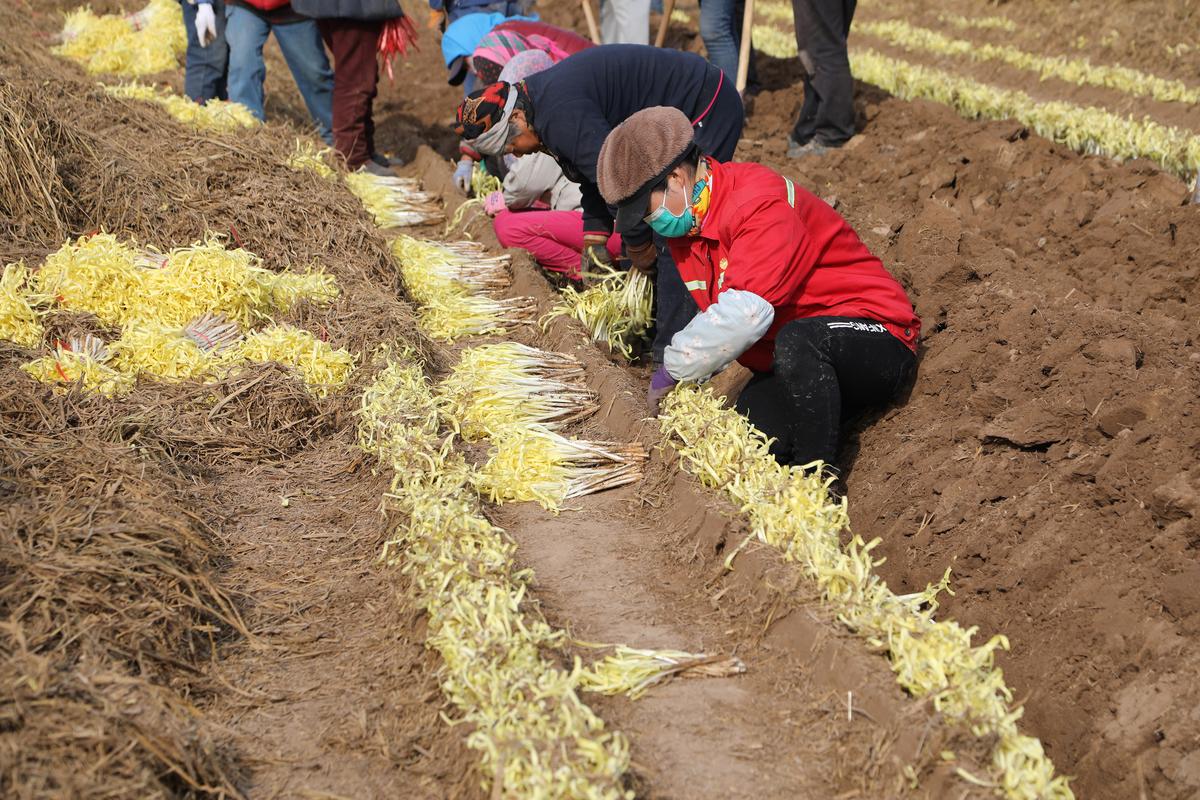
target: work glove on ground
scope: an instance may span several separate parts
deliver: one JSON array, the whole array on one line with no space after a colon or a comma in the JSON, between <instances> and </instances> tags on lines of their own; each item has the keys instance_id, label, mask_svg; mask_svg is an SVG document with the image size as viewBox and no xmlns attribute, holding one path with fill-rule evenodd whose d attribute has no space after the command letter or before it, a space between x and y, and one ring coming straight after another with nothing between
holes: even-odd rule
<instances>
[{"instance_id":1,"label":"work glove on ground","mask_svg":"<svg viewBox=\"0 0 1200 800\"><path fill-rule=\"evenodd\" d=\"M493 218L498 214L506 209L503 191L497 190L489 194L484 201L484 212Z\"/></svg>"},{"instance_id":2,"label":"work glove on ground","mask_svg":"<svg viewBox=\"0 0 1200 800\"><path fill-rule=\"evenodd\" d=\"M667 371L665 366L660 366L651 379L647 395L647 403L651 417L658 417L661 402L678 383Z\"/></svg>"},{"instance_id":3,"label":"work glove on ground","mask_svg":"<svg viewBox=\"0 0 1200 800\"><path fill-rule=\"evenodd\" d=\"M453 177L454 185L464 194L469 194L471 187L471 180L475 162L468 158L463 158L459 162L454 172Z\"/></svg>"},{"instance_id":4,"label":"work glove on ground","mask_svg":"<svg viewBox=\"0 0 1200 800\"><path fill-rule=\"evenodd\" d=\"M581 253L580 272L580 277L584 279L590 274L602 273L607 268L612 269L613 261L607 247L608 236L604 234L584 234L584 246Z\"/></svg>"},{"instance_id":5,"label":"work glove on ground","mask_svg":"<svg viewBox=\"0 0 1200 800\"><path fill-rule=\"evenodd\" d=\"M195 28L199 43L201 47L206 47L217 38L215 14L211 2L199 2L196 7Z\"/></svg>"},{"instance_id":6,"label":"work glove on ground","mask_svg":"<svg viewBox=\"0 0 1200 800\"><path fill-rule=\"evenodd\" d=\"M658 252L653 240L652 238L641 244L634 245L626 243L625 248L633 269L648 275L654 275L656 271Z\"/></svg>"}]
</instances>

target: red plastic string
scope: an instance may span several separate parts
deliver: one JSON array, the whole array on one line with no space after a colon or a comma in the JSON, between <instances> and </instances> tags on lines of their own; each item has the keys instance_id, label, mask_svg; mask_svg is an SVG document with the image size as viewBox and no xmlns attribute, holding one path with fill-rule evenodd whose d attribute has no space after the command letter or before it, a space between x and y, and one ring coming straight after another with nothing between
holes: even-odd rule
<instances>
[{"instance_id":1,"label":"red plastic string","mask_svg":"<svg viewBox=\"0 0 1200 800\"><path fill-rule=\"evenodd\" d=\"M417 30L407 15L385 21L380 35L377 51L389 80L394 81L393 62L397 56L407 56L409 45L415 50L419 50Z\"/></svg>"}]
</instances>

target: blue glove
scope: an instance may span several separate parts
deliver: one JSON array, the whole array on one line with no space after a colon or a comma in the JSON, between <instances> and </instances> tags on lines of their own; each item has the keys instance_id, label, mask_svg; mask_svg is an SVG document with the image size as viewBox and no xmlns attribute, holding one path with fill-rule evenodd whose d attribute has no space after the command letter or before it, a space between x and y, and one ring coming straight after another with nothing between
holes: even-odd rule
<instances>
[{"instance_id":1,"label":"blue glove","mask_svg":"<svg viewBox=\"0 0 1200 800\"><path fill-rule=\"evenodd\" d=\"M474 169L474 161L468 158L465 158L459 161L458 165L453 174L453 181L456 187L464 194L469 194L471 187L471 183L472 173Z\"/></svg>"},{"instance_id":2,"label":"blue glove","mask_svg":"<svg viewBox=\"0 0 1200 800\"><path fill-rule=\"evenodd\" d=\"M652 377L647 395L647 403L652 417L658 417L661 400L677 385L678 381L671 377L664 366L660 366Z\"/></svg>"}]
</instances>

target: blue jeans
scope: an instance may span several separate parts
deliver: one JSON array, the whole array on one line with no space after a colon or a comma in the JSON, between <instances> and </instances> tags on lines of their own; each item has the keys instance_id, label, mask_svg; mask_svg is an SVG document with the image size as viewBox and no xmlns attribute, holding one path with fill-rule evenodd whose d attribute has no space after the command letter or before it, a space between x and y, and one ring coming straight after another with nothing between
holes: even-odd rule
<instances>
[{"instance_id":1,"label":"blue jeans","mask_svg":"<svg viewBox=\"0 0 1200 800\"><path fill-rule=\"evenodd\" d=\"M736 81L744 11L744 0L700 0L700 17L699 30L707 52L709 62L723 71L729 79ZM753 51L751 51L747 84L757 83L757 78Z\"/></svg>"},{"instance_id":2,"label":"blue jeans","mask_svg":"<svg viewBox=\"0 0 1200 800\"><path fill-rule=\"evenodd\" d=\"M490 14L498 12L508 16L526 15L533 4L530 0L490 0L486 2L472 5L464 5L458 2L450 3L446 21L448 24L467 14L478 13Z\"/></svg>"},{"instance_id":3,"label":"blue jeans","mask_svg":"<svg viewBox=\"0 0 1200 800\"><path fill-rule=\"evenodd\" d=\"M242 6L227 5L225 37L229 48L229 99L244 105L260 120L265 120L263 87L266 71L262 51L269 35L273 32L304 101L322 139L331 144L333 75L316 22L308 20L275 25Z\"/></svg>"},{"instance_id":4,"label":"blue jeans","mask_svg":"<svg viewBox=\"0 0 1200 800\"><path fill-rule=\"evenodd\" d=\"M205 47L201 47L195 28L196 6L181 0L183 20L187 37L187 44L184 92L186 96L202 104L212 99L227 100L228 48L224 33L225 27L225 12L222 0L212 0L217 37Z\"/></svg>"}]
</instances>

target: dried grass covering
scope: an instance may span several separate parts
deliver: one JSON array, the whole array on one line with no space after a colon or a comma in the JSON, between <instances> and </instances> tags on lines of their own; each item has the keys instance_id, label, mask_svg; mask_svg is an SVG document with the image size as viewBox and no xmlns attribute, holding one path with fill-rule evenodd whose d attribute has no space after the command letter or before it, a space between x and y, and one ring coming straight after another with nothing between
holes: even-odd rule
<instances>
[{"instance_id":1,"label":"dried grass covering","mask_svg":"<svg viewBox=\"0 0 1200 800\"><path fill-rule=\"evenodd\" d=\"M226 464L234 460L261 462L280 460L349 425L351 419L342 397L317 400L296 375L278 363L249 364L217 383L201 384L193 381L177 384L144 383L136 392L118 402L88 401L89 412L109 423L115 434L157 461L184 467L199 468Z\"/></svg>"},{"instance_id":2,"label":"dried grass covering","mask_svg":"<svg viewBox=\"0 0 1200 800\"><path fill-rule=\"evenodd\" d=\"M79 426L68 399L25 381L6 358L0 378L0 625L0 797L131 797L236 796L234 764L218 736L206 726L187 699L208 690L201 671L219 642L245 630L237 611L213 580L218 558L213 532L199 512L205 500L184 482L157 469L124 444L108 440L103 428Z\"/></svg>"}]
</instances>

